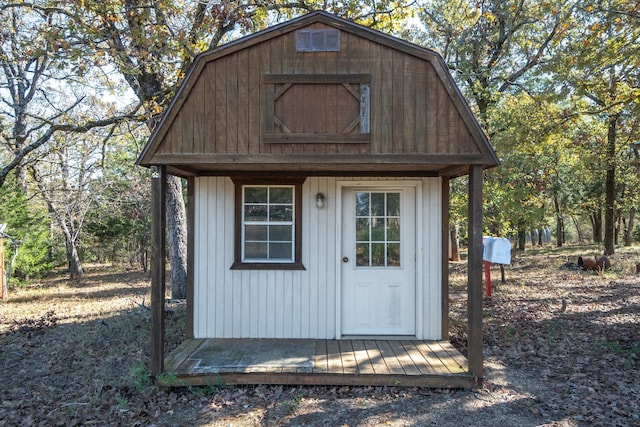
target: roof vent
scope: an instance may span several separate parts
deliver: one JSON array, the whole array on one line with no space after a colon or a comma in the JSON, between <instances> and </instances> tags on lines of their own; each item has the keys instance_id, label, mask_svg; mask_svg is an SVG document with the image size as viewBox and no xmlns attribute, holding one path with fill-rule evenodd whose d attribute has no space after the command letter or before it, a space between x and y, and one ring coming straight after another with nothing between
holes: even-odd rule
<instances>
[{"instance_id":1,"label":"roof vent","mask_svg":"<svg viewBox=\"0 0 640 427\"><path fill-rule=\"evenodd\" d=\"M296 50L299 52L311 52L334 51L340 51L340 34L339 30L331 29L322 29L320 30L300 30L296 32Z\"/></svg>"}]
</instances>

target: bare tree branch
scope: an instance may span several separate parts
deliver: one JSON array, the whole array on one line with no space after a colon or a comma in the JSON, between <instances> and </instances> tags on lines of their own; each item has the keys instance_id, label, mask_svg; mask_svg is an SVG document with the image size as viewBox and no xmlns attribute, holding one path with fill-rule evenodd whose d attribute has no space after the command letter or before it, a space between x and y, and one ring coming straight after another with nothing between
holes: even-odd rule
<instances>
[{"instance_id":1,"label":"bare tree branch","mask_svg":"<svg viewBox=\"0 0 640 427\"><path fill-rule=\"evenodd\" d=\"M25 146L15 154L12 160L0 169L0 188L4 183L7 176L11 171L21 164L24 158L30 153L42 146L50 140L56 132L72 132L83 133L92 129L106 126L138 118L134 115L120 115L101 120L89 121L79 125L69 124L50 124L49 128L36 140Z\"/></svg>"}]
</instances>

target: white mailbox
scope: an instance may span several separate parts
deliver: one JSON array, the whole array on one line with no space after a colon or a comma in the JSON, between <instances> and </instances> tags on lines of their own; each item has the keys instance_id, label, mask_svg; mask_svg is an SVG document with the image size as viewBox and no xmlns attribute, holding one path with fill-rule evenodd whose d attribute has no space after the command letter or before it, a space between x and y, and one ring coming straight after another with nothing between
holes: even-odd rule
<instances>
[{"instance_id":1,"label":"white mailbox","mask_svg":"<svg viewBox=\"0 0 640 427\"><path fill-rule=\"evenodd\" d=\"M511 261L511 243L508 239L485 236L483 239L483 260L491 263L508 265Z\"/></svg>"}]
</instances>

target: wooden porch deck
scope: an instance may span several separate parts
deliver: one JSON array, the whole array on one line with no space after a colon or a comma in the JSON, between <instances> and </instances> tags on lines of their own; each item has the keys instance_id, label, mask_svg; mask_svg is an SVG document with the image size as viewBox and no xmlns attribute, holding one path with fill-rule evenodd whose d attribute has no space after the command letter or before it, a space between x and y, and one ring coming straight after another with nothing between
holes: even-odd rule
<instances>
[{"instance_id":1,"label":"wooden porch deck","mask_svg":"<svg viewBox=\"0 0 640 427\"><path fill-rule=\"evenodd\" d=\"M476 379L469 374L467 359L446 341L394 340L327 340L255 339L194 339L186 341L166 358L164 374L157 379L160 384L168 386L215 384L222 381L226 384L346 385L361 386L420 386L438 388L473 388Z\"/></svg>"}]
</instances>

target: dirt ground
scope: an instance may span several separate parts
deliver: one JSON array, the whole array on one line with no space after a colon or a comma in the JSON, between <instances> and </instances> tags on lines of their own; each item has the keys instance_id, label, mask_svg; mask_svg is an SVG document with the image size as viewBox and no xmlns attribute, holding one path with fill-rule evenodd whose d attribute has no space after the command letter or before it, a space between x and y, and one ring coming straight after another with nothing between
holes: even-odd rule
<instances>
[{"instance_id":1,"label":"dirt ground","mask_svg":"<svg viewBox=\"0 0 640 427\"><path fill-rule=\"evenodd\" d=\"M638 378L640 351L640 282L634 267L640 260L640 248L630 249L612 257L612 269L601 274L559 268L567 262L596 250L592 248L573 248L558 250L538 250L518 257L506 270L506 283L499 283L500 269L493 267L493 299L484 302L486 377L482 387L473 391L408 388L298 387L227 387L223 385L166 390L154 386L148 379L150 322L148 277L138 272L124 272L113 268L93 267L80 282L71 282L61 275L10 290L9 300L0 302L0 426L110 425L149 426L510 426L585 426L589 425L640 426L640 382ZM451 264L451 341L464 352L465 332L464 264ZM184 339L184 304L168 305L167 350L174 348Z\"/></svg>"}]
</instances>

